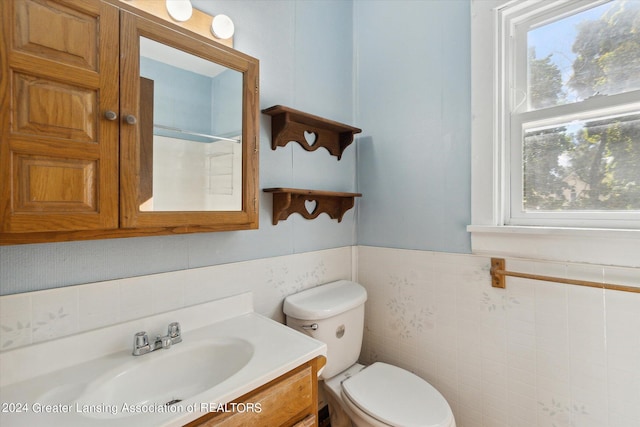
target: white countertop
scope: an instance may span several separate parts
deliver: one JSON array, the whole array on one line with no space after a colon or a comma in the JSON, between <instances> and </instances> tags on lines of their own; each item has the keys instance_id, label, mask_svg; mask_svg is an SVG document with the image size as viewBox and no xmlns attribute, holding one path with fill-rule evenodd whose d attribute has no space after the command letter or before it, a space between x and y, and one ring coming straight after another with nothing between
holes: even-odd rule
<instances>
[{"instance_id":1,"label":"white countertop","mask_svg":"<svg viewBox=\"0 0 640 427\"><path fill-rule=\"evenodd\" d=\"M300 365L320 355L326 355L326 345L279 323L246 309L235 315L228 311L230 301L226 301L225 318L193 329L183 327L183 342L174 346L214 339L240 338L250 343L254 349L253 356L245 366L226 380L203 392L169 407L156 405L134 408L134 415L124 416L122 408L116 405L100 405L90 408L79 406L74 402L80 392L96 377L134 359L140 363L172 349L158 351L141 356L131 356L131 348L121 349L90 360L78 360L71 355L84 350L82 333L62 343L50 342L0 354L0 375L8 374L12 369L26 371L10 375L19 381L7 383L0 387L0 423L1 427L40 426L88 427L93 426L180 426L196 419L208 412L211 403L220 405L231 401ZM61 364L59 351L67 344L66 354L76 362L55 370L35 365L32 370L17 361L26 359L28 363L47 363L47 344L50 344L52 366L56 369ZM141 329L131 329L127 341L132 342L133 334ZM86 336L89 343L97 339ZM180 313L175 313L175 320L179 320ZM118 325L117 332L121 331L124 325ZM208 318L215 318L215 314L209 314ZM127 325L129 329L139 325ZM37 373L30 376L27 371ZM199 326L197 321L190 324Z\"/></svg>"}]
</instances>

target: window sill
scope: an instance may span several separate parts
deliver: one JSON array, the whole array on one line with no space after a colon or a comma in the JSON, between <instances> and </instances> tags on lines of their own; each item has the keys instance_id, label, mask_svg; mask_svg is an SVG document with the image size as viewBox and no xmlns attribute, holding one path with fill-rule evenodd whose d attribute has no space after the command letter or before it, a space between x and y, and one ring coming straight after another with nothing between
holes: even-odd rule
<instances>
[{"instance_id":1,"label":"window sill","mask_svg":"<svg viewBox=\"0 0 640 427\"><path fill-rule=\"evenodd\" d=\"M640 267L640 230L605 229L549 227L469 225L466 230L472 234L472 253L482 255L513 257L562 262L571 262L630 267Z\"/></svg>"}]
</instances>

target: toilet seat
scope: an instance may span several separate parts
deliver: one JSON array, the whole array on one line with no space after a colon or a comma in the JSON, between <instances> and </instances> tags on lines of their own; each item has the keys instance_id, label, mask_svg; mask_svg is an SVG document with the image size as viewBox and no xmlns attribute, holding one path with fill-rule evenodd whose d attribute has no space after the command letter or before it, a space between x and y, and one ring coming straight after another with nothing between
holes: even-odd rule
<instances>
[{"instance_id":1,"label":"toilet seat","mask_svg":"<svg viewBox=\"0 0 640 427\"><path fill-rule=\"evenodd\" d=\"M413 427L448 427L453 425L453 415L448 404L442 395L426 381L408 371L386 363L376 362L355 375L342 382L342 391L345 398L364 413L381 422L392 426Z\"/></svg>"}]
</instances>

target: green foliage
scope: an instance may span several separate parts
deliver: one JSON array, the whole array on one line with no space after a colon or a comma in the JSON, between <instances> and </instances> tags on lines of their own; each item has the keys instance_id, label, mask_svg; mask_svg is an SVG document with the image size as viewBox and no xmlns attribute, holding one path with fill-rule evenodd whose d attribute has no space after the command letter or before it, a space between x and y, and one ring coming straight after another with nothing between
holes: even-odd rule
<instances>
[{"instance_id":1,"label":"green foliage","mask_svg":"<svg viewBox=\"0 0 640 427\"><path fill-rule=\"evenodd\" d=\"M578 33L572 49L576 56L573 66L573 74L567 84L583 99L598 94L605 94L609 95L623 92L632 89L640 89L640 1L620 1L598 20L582 22L578 28Z\"/></svg>"},{"instance_id":2,"label":"green foliage","mask_svg":"<svg viewBox=\"0 0 640 427\"><path fill-rule=\"evenodd\" d=\"M569 126L526 133L524 144L524 172L525 188L524 201L526 209L559 210L640 210L640 114L584 122L570 130ZM573 72L566 85L582 99L597 95L610 95L640 88L640 2L619 1L598 20L584 21L580 24L573 48L576 57L573 63ZM539 59L535 57L535 51L529 51L529 58L531 106L535 108L551 107L565 101L560 71L549 56Z\"/></svg>"},{"instance_id":3,"label":"green foliage","mask_svg":"<svg viewBox=\"0 0 640 427\"><path fill-rule=\"evenodd\" d=\"M553 106L558 104L560 100L564 98L562 78L561 73L557 66L551 61L552 53L544 58L537 60L535 50L533 47L529 51L529 70L530 74L529 87L529 93L531 106L536 109Z\"/></svg>"},{"instance_id":4,"label":"green foliage","mask_svg":"<svg viewBox=\"0 0 640 427\"><path fill-rule=\"evenodd\" d=\"M558 162L563 153L570 149L571 139L565 134L566 128L560 128L546 129L528 133L525 137L525 150L523 150L524 180L526 184L523 196L526 204L529 208L549 210L561 209L565 203L564 190L568 189L568 185L563 179L567 173L566 169Z\"/></svg>"}]
</instances>

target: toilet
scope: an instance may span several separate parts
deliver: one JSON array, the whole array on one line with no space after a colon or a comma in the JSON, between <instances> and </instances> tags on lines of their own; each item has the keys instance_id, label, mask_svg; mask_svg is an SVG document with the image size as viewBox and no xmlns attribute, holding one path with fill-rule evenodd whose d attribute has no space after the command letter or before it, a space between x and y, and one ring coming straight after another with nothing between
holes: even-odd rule
<instances>
[{"instance_id":1,"label":"toilet","mask_svg":"<svg viewBox=\"0 0 640 427\"><path fill-rule=\"evenodd\" d=\"M364 327L364 304L367 298L366 290L360 284L343 279L288 296L285 300L283 309L288 326L307 334L327 345L327 362L318 377L324 382L324 389L349 417L356 427L455 427L455 421L449 405L442 395L426 381L410 372L389 364L377 362L367 366L356 363L361 350Z\"/></svg>"}]
</instances>

